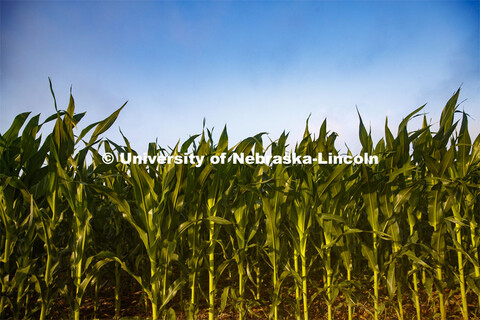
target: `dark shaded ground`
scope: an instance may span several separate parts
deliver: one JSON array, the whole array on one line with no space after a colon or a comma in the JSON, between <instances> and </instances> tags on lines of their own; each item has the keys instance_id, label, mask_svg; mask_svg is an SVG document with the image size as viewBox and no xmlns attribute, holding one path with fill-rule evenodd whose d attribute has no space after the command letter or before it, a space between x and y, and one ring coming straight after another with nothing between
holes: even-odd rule
<instances>
[{"instance_id":1,"label":"dark shaded ground","mask_svg":"<svg viewBox=\"0 0 480 320\"><path fill-rule=\"evenodd\" d=\"M136 288L125 288L122 297L122 310L121 317L127 319L148 319L150 315L150 307L141 291ZM107 287L100 290L98 309L95 316L94 309L95 302L90 298L85 300L81 309L82 319L113 319L115 314L114 309L114 292L112 287ZM368 291L360 294L359 304L354 309L353 319L373 319L373 301ZM462 319L461 312L461 296L458 292L445 291L447 319ZM425 292L421 292L422 319L432 319L439 318L438 301L434 298L430 300ZM318 320L327 319L327 304L318 296L308 310L311 319ZM385 309L379 318L388 320L393 319L398 319L395 308L397 301L396 296L393 301L385 297L379 302L385 304ZM348 319L348 311L344 296L340 295L335 301L334 319ZM289 301L281 304L279 310L281 319L295 319L293 306L294 296L290 294ZM68 306L64 301L60 301L53 307L51 319L68 319ZM415 309L413 301L408 296L404 296L403 302L404 308L404 320L415 319ZM251 309L257 315L249 314L248 319L267 319L269 311L268 301L263 304ZM470 292L468 299L470 319L479 319L478 306L478 297ZM216 319L238 319L237 313L227 307L225 311L218 315ZM179 298L177 300L173 302L177 311L177 319L187 319ZM205 303L201 303L198 319L208 319L208 310ZM267 291L264 296L268 297Z\"/></svg>"}]
</instances>

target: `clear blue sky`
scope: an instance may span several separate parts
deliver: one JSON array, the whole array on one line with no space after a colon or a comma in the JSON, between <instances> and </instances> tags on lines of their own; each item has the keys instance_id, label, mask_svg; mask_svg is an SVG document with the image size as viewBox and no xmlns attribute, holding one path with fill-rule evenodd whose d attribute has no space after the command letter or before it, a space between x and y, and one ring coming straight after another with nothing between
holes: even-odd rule
<instances>
[{"instance_id":1,"label":"clear blue sky","mask_svg":"<svg viewBox=\"0 0 480 320\"><path fill-rule=\"evenodd\" d=\"M301 137L307 116L311 113L311 130L316 132L325 117L330 129L340 134L338 147L345 151L344 142L358 152L358 121L355 106L359 108L365 122L371 126L376 139L381 138L386 115L394 132L402 117L426 102L428 117L435 124L446 101L456 89L462 85L462 107L473 117L469 124L476 136L480 131L480 1L345 1L287 2L273 1L249 2L191 1L185 2L119 1L1 1L0 114L0 132L5 131L16 114L25 111L50 115L54 110L47 77L51 77L60 107L66 108L70 85L77 103L77 111L88 111L82 126L105 117L129 99L129 103L107 135L120 143L119 126L138 151L146 151L147 143L156 140L163 146L171 145L201 131L203 118L218 134L226 123L232 143L262 131L267 131L274 140L284 130L290 133L292 144Z\"/></svg>"}]
</instances>

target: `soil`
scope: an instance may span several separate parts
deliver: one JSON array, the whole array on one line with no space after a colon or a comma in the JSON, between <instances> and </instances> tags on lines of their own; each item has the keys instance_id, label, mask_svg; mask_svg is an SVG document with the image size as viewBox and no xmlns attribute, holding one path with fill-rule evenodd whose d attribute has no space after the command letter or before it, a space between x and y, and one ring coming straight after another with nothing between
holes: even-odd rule
<instances>
[{"instance_id":1,"label":"soil","mask_svg":"<svg viewBox=\"0 0 480 320\"><path fill-rule=\"evenodd\" d=\"M95 313L95 303L91 298L87 298L81 306L81 319L115 319L114 300L114 287L105 287L100 290L97 308ZM121 311L121 319L150 319L150 306L141 290L137 288L127 288L122 292ZM363 320L372 319L374 307L370 292L365 292L360 295L358 303L354 308L353 319ZM446 290L445 294L447 319L462 319L461 310L461 297L459 293ZM422 319L439 319L438 302L435 295L430 299L424 291L420 295L421 301ZM327 319L327 304L323 299L317 296L309 308L309 318L313 320L320 320ZM395 307L397 303L397 298L389 299L388 296L379 300L385 307L379 318L385 320L398 319ZM334 319L348 319L348 307L344 296L339 295L335 301L334 307ZM280 304L279 309L280 319L295 319L294 312L294 295L290 295L286 300L291 300ZM268 319L269 309L268 301L264 301L264 304L252 307L246 319ZM51 319L68 319L69 308L65 301L59 300L52 309ZM414 303L410 297L405 296L403 300L404 320L416 319L416 313ZM478 306L478 297L470 292L468 296L468 306L470 314L470 319L479 319ZM177 319L187 319L179 297L171 303L176 311ZM236 311L228 308L216 316L217 319L238 319ZM208 309L205 302L199 305L200 310L197 319L208 319ZM263 296L268 297L268 292ZM219 300L217 305L221 305Z\"/></svg>"}]
</instances>

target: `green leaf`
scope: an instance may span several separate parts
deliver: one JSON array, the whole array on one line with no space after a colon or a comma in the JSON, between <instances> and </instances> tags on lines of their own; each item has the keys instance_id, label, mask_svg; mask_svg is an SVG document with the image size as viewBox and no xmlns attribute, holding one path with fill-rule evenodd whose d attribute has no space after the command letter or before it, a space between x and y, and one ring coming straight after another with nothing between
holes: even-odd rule
<instances>
[{"instance_id":1,"label":"green leaf","mask_svg":"<svg viewBox=\"0 0 480 320\"><path fill-rule=\"evenodd\" d=\"M115 111L109 116L103 120L98 123L92 135L88 144L91 145L98 139L99 135L103 133L110 128L117 118L121 110L124 108L128 101L127 100L120 108Z\"/></svg>"}]
</instances>

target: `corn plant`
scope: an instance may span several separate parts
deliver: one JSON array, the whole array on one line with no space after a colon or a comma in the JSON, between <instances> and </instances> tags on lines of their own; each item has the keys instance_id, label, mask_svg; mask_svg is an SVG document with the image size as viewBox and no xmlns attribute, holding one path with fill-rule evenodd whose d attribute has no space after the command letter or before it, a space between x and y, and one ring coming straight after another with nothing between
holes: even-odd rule
<instances>
[{"instance_id":1,"label":"corn plant","mask_svg":"<svg viewBox=\"0 0 480 320\"><path fill-rule=\"evenodd\" d=\"M379 170L378 166L373 168L363 165L360 169L362 189L362 198L368 222L372 232L372 242L368 245L362 243L362 252L367 260L369 266L373 272L374 306L374 319L377 320L381 311L379 300L380 272L379 257L379 251L381 229L380 212L378 193L380 182L375 174L375 170ZM371 135L366 130L360 117L359 137L362 145L362 152L366 152L370 154L374 152ZM383 151L379 149L375 153Z\"/></svg>"},{"instance_id":2,"label":"corn plant","mask_svg":"<svg viewBox=\"0 0 480 320\"><path fill-rule=\"evenodd\" d=\"M0 195L3 236L5 234L2 258L3 265L2 270L2 296L0 304L1 317L4 316L6 297L10 297L10 305L15 317L18 318L22 304L26 317L29 317L29 287L37 279L33 268L34 258L32 250L37 236L36 232L37 210L36 203L33 195L38 195L37 186L45 175L45 171L42 167L47 151L46 147L41 145L41 139L39 132L43 124L52 120L52 117L46 119L43 123L39 124L39 115L32 117L23 129L22 134L19 133L29 114L24 112L16 117L11 126L0 138L0 164L1 184ZM14 288L17 288L16 301L12 297ZM16 268L11 264L17 259ZM14 253L16 247L21 251ZM10 281L11 274L13 277Z\"/></svg>"},{"instance_id":3,"label":"corn plant","mask_svg":"<svg viewBox=\"0 0 480 320\"><path fill-rule=\"evenodd\" d=\"M230 241L232 245L233 257L237 267L238 279L238 292L236 300L238 304L239 319L245 319L247 312L246 297L245 297L247 281L247 266L248 262L247 257L251 250L255 245L253 240L258 230L260 216L255 214L255 206L258 201L259 193L255 185L261 178L264 167L260 166L248 166L238 166L233 184L236 190L231 204L232 212L233 231L230 235ZM253 151L258 154L263 154L262 133L253 137L246 139L239 143L235 150L235 153L249 155Z\"/></svg>"},{"instance_id":4,"label":"corn plant","mask_svg":"<svg viewBox=\"0 0 480 320\"><path fill-rule=\"evenodd\" d=\"M148 162L124 164L119 162L121 153L136 153L125 136L121 145L101 138L118 117L122 107L103 120L79 129L84 113L77 113L72 95L65 111L59 109L50 83L56 112L41 123L40 116L18 115L8 130L0 135L0 317L10 319L85 318L84 299L94 300L93 317L98 317L101 286L113 287L115 318L120 318L126 306L120 304L127 282L142 290L153 319L198 318L208 313L209 319L220 318L224 310L234 311L239 319L270 317L303 319L316 318L317 305L325 305L325 317L330 320L340 307L349 320L359 317L358 310L369 312L375 320L395 314L398 319L421 318L424 313L445 319L461 313L463 319L478 318L480 298L479 228L478 213L480 206L480 136L470 137L467 113L458 111L458 90L448 101L437 124L429 124L425 115L420 129L407 128L426 106L415 109L402 120L395 135L386 121L383 137L375 142L359 116L359 138L363 153L380 157L376 164L307 164L265 163L235 164L228 160L231 155L288 156L290 151L301 157L336 156L343 152L335 145L337 134L327 131L327 121L322 122L317 137L310 132L308 119L302 140L289 148L288 134L284 133L265 147L263 132L230 145L226 128L214 140L213 131L206 129L171 148L163 148L155 142L148 145L147 156L204 156L202 164ZM117 153L114 164L103 163L101 152ZM416 311L406 310L404 302L409 295ZM365 293L371 294L372 308L364 304ZM40 133L51 121L54 127L42 137ZM445 303L458 296L458 307ZM472 295L476 295L475 308L471 307ZM433 304L431 310L423 309L427 303ZM225 163L214 162L222 156Z\"/></svg>"},{"instance_id":5,"label":"corn plant","mask_svg":"<svg viewBox=\"0 0 480 320\"><path fill-rule=\"evenodd\" d=\"M273 182L269 189L265 188L264 194L262 196L263 211L265 216L266 230L266 248L269 265L272 270L272 282L271 305L270 315L273 319L277 320L279 316L278 307L281 301L280 293L281 285L283 281L288 273L284 268L285 247L282 240L280 228L283 223L284 215L284 207L286 199L286 195L290 188L290 180L282 164L276 164L271 167L265 168L265 171ZM272 143L272 155L284 155L285 151L287 135L282 134L276 143Z\"/></svg>"},{"instance_id":6,"label":"corn plant","mask_svg":"<svg viewBox=\"0 0 480 320\"><path fill-rule=\"evenodd\" d=\"M146 251L149 264L150 273L147 279L133 273L124 262L118 261L124 269L139 283L151 302L153 319L158 319L169 301L178 290L180 283L174 281L172 290L168 291L168 285L166 277L170 265L171 251L175 248L167 243L172 237L171 233L176 229L174 218L170 211L172 207L168 201L177 199L170 199L170 194L175 184L175 169L173 164L159 172L152 166L149 172L145 167L138 164L132 164L130 168L131 176L127 176L127 172L122 172L125 181L132 187L135 203L130 204L118 195L107 191L107 194L118 207L124 217L135 229L139 236ZM129 152L132 152L129 142L125 139Z\"/></svg>"}]
</instances>

